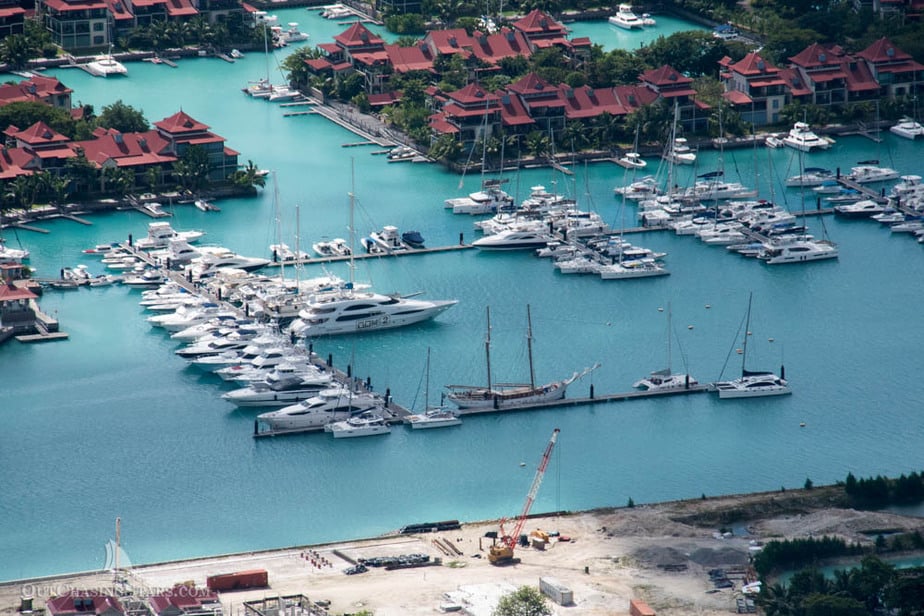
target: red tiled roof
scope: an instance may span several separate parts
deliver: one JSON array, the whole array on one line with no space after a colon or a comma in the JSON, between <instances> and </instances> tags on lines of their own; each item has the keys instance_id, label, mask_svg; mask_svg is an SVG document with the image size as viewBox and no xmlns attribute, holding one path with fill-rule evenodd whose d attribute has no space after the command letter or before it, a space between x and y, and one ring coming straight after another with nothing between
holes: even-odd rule
<instances>
[{"instance_id":1,"label":"red tiled roof","mask_svg":"<svg viewBox=\"0 0 924 616\"><path fill-rule=\"evenodd\" d=\"M320 49L330 54L334 54L341 53L342 49L334 43L321 43L316 46Z\"/></svg>"},{"instance_id":2,"label":"red tiled roof","mask_svg":"<svg viewBox=\"0 0 924 616\"><path fill-rule=\"evenodd\" d=\"M846 76L847 82L847 90L851 92L871 91L875 91L879 89L879 85L873 76L867 64L862 62L853 63L849 62L845 62L841 67Z\"/></svg>"},{"instance_id":3,"label":"red tiled roof","mask_svg":"<svg viewBox=\"0 0 924 616\"><path fill-rule=\"evenodd\" d=\"M529 57L531 53L528 41L522 33L508 28L503 28L498 32L493 34L475 33L471 40L471 48L474 55L479 59L490 64L497 64L501 59L518 56Z\"/></svg>"},{"instance_id":4,"label":"red tiled roof","mask_svg":"<svg viewBox=\"0 0 924 616\"><path fill-rule=\"evenodd\" d=\"M398 73L405 73L413 71L431 70L433 67L433 62L425 53L425 48L419 45L404 47L397 45L386 45L385 49L390 63Z\"/></svg>"},{"instance_id":5,"label":"red tiled roof","mask_svg":"<svg viewBox=\"0 0 924 616\"><path fill-rule=\"evenodd\" d=\"M334 39L340 46L345 48L360 47L384 47L384 40L372 32L361 23L357 21L342 33L335 35Z\"/></svg>"},{"instance_id":6,"label":"red tiled roof","mask_svg":"<svg viewBox=\"0 0 924 616\"><path fill-rule=\"evenodd\" d=\"M200 609L203 604L216 603L220 600L217 594L205 588L182 585L179 585L170 590L150 596L148 600L155 613L159 614L172 605L185 611L192 609Z\"/></svg>"},{"instance_id":7,"label":"red tiled roof","mask_svg":"<svg viewBox=\"0 0 924 616\"><path fill-rule=\"evenodd\" d=\"M783 80L793 96L803 96L811 94L812 90L808 86L801 78L800 74L795 69L783 68L780 71L779 75Z\"/></svg>"},{"instance_id":8,"label":"red tiled roof","mask_svg":"<svg viewBox=\"0 0 924 616\"><path fill-rule=\"evenodd\" d=\"M133 20L134 16L128 9L126 3L121 0L105 0L111 15L118 21Z\"/></svg>"},{"instance_id":9,"label":"red tiled roof","mask_svg":"<svg viewBox=\"0 0 924 616\"><path fill-rule=\"evenodd\" d=\"M519 97L506 92L500 92L499 96L501 115L501 121L504 126L516 126L536 123L530 116L528 111L523 105Z\"/></svg>"},{"instance_id":10,"label":"red tiled roof","mask_svg":"<svg viewBox=\"0 0 924 616\"><path fill-rule=\"evenodd\" d=\"M738 105L749 104L753 102L750 96L743 92L736 90L730 90L723 93L724 98L733 104Z\"/></svg>"},{"instance_id":11,"label":"red tiled roof","mask_svg":"<svg viewBox=\"0 0 924 616\"><path fill-rule=\"evenodd\" d=\"M450 123L447 119L444 114L433 114L428 119L428 123L431 129L442 134L456 134L460 132L458 128Z\"/></svg>"},{"instance_id":12,"label":"red tiled roof","mask_svg":"<svg viewBox=\"0 0 924 616\"><path fill-rule=\"evenodd\" d=\"M44 5L58 12L74 12L98 9L103 9L107 7L106 2L102 0L77 0L73 1L59 0L44 0Z\"/></svg>"},{"instance_id":13,"label":"red tiled roof","mask_svg":"<svg viewBox=\"0 0 924 616\"><path fill-rule=\"evenodd\" d=\"M10 301L15 301L33 299L37 298L38 296L27 288L21 288L11 284L7 285L3 283L0 287L0 303Z\"/></svg>"},{"instance_id":14,"label":"red tiled roof","mask_svg":"<svg viewBox=\"0 0 924 616\"><path fill-rule=\"evenodd\" d=\"M691 84L694 79L684 76L675 69L668 65L664 65L659 68L646 71L641 74L639 79L657 86L674 86Z\"/></svg>"},{"instance_id":15,"label":"red tiled roof","mask_svg":"<svg viewBox=\"0 0 924 616\"><path fill-rule=\"evenodd\" d=\"M531 72L514 83L509 85L508 89L520 95L528 98L532 101L541 97L557 97L558 94L556 88L540 77L537 73Z\"/></svg>"},{"instance_id":16,"label":"red tiled roof","mask_svg":"<svg viewBox=\"0 0 924 616\"><path fill-rule=\"evenodd\" d=\"M472 83L458 90L448 94L449 98L453 101L463 106L478 105L482 113L488 107L492 107L496 105L499 98L495 95L486 91L482 86L476 83Z\"/></svg>"},{"instance_id":17,"label":"red tiled roof","mask_svg":"<svg viewBox=\"0 0 924 616\"><path fill-rule=\"evenodd\" d=\"M846 79L846 75L840 70L834 71L814 72L807 75L814 83L824 83L840 79Z\"/></svg>"},{"instance_id":18,"label":"red tiled roof","mask_svg":"<svg viewBox=\"0 0 924 616\"><path fill-rule=\"evenodd\" d=\"M692 88L686 88L682 89L678 89L662 90L660 93L661 96L666 99L670 99L677 98L685 96L695 96L697 92Z\"/></svg>"},{"instance_id":19,"label":"red tiled roof","mask_svg":"<svg viewBox=\"0 0 924 616\"><path fill-rule=\"evenodd\" d=\"M463 53L466 58L470 53L465 49L471 47L472 43L471 38L464 29L460 28L429 31L424 39L425 44L432 49L435 53L443 55L449 55L457 53Z\"/></svg>"},{"instance_id":20,"label":"red tiled roof","mask_svg":"<svg viewBox=\"0 0 924 616\"><path fill-rule=\"evenodd\" d=\"M35 163L36 157L31 153L19 148L12 148L10 149L0 146L0 179L11 179L23 175L32 175L33 169L39 166Z\"/></svg>"},{"instance_id":21,"label":"red tiled roof","mask_svg":"<svg viewBox=\"0 0 924 616\"><path fill-rule=\"evenodd\" d=\"M748 80L749 87L766 87L780 85L785 85L786 82L777 74L773 76L766 78Z\"/></svg>"},{"instance_id":22,"label":"red tiled roof","mask_svg":"<svg viewBox=\"0 0 924 616\"><path fill-rule=\"evenodd\" d=\"M913 60L912 56L898 48L886 37L882 37L856 55L861 58L873 63L884 63Z\"/></svg>"},{"instance_id":23,"label":"red tiled roof","mask_svg":"<svg viewBox=\"0 0 924 616\"><path fill-rule=\"evenodd\" d=\"M562 83L559 87L560 97L564 103L565 114L568 119L575 119L593 117L606 113L621 116L628 113L625 107L621 105L617 99L615 91L611 88L594 89L587 86L574 88Z\"/></svg>"},{"instance_id":24,"label":"red tiled roof","mask_svg":"<svg viewBox=\"0 0 924 616\"><path fill-rule=\"evenodd\" d=\"M332 68L332 64L326 59L322 58L318 58L316 59L309 59L305 60L305 64L311 69L316 72L327 70Z\"/></svg>"},{"instance_id":25,"label":"red tiled roof","mask_svg":"<svg viewBox=\"0 0 924 616\"><path fill-rule=\"evenodd\" d=\"M483 106L479 108L469 108L461 106L453 102L449 102L443 106L442 111L447 117L461 118L482 117L487 113L485 112L491 113L496 112L496 107L492 106L487 108Z\"/></svg>"},{"instance_id":26,"label":"red tiled roof","mask_svg":"<svg viewBox=\"0 0 924 616\"><path fill-rule=\"evenodd\" d=\"M765 74L773 74L778 73L779 69L766 61L756 52L749 53L737 63L730 64L728 68L742 75L747 76Z\"/></svg>"},{"instance_id":27,"label":"red tiled roof","mask_svg":"<svg viewBox=\"0 0 924 616\"><path fill-rule=\"evenodd\" d=\"M400 101L400 95L396 92L386 92L379 94L372 94L368 96L368 101L371 106L376 107L380 107L396 103Z\"/></svg>"},{"instance_id":28,"label":"red tiled roof","mask_svg":"<svg viewBox=\"0 0 924 616\"><path fill-rule=\"evenodd\" d=\"M61 595L47 600L46 605L50 614L54 616L62 614L88 614L92 613L99 614L105 611L115 611L125 613L117 598L96 594L82 593L78 591L69 591ZM75 603L79 601L91 603L92 609L84 608L80 610L76 609Z\"/></svg>"},{"instance_id":29,"label":"red tiled roof","mask_svg":"<svg viewBox=\"0 0 924 616\"><path fill-rule=\"evenodd\" d=\"M0 105L18 102L40 101L54 95L71 94L72 90L63 85L60 81L52 77L36 76L27 80L22 81L17 84L0 84Z\"/></svg>"},{"instance_id":30,"label":"red tiled roof","mask_svg":"<svg viewBox=\"0 0 924 616\"><path fill-rule=\"evenodd\" d=\"M389 57L386 51L382 50L380 51L355 53L351 54L353 59L357 63L362 64L367 66L371 66L387 64L389 60Z\"/></svg>"},{"instance_id":31,"label":"red tiled roof","mask_svg":"<svg viewBox=\"0 0 924 616\"><path fill-rule=\"evenodd\" d=\"M840 47L835 46L827 47L814 43L795 56L789 58L790 62L805 69L820 68L826 66L836 66L840 64L843 51Z\"/></svg>"},{"instance_id":32,"label":"red tiled roof","mask_svg":"<svg viewBox=\"0 0 924 616\"><path fill-rule=\"evenodd\" d=\"M38 121L26 129L21 131L16 127L11 125L3 132L8 136L14 138L18 141L34 146L39 146L67 142L71 139L55 131L42 121Z\"/></svg>"},{"instance_id":33,"label":"red tiled roof","mask_svg":"<svg viewBox=\"0 0 924 616\"><path fill-rule=\"evenodd\" d=\"M625 85L623 86L616 86L614 89L617 97L622 104L627 110L632 111L644 106L652 103L657 100L658 94L649 88L638 85Z\"/></svg>"},{"instance_id":34,"label":"red tiled roof","mask_svg":"<svg viewBox=\"0 0 924 616\"><path fill-rule=\"evenodd\" d=\"M5 18L12 17L18 15L23 15L27 12L24 9L18 6L14 6L12 7L4 7L0 8L0 18Z\"/></svg>"},{"instance_id":35,"label":"red tiled roof","mask_svg":"<svg viewBox=\"0 0 924 616\"><path fill-rule=\"evenodd\" d=\"M570 41L571 46L576 47L589 47L593 45L592 40L588 37L578 37L576 38L572 38Z\"/></svg>"},{"instance_id":36,"label":"red tiled roof","mask_svg":"<svg viewBox=\"0 0 924 616\"><path fill-rule=\"evenodd\" d=\"M114 160L119 167L125 167L149 164L172 162L178 159L170 152L170 144L158 131L152 130L140 133L121 133L113 129L108 129L94 139L76 142L72 145L82 148L87 159L100 166L108 160Z\"/></svg>"},{"instance_id":37,"label":"red tiled roof","mask_svg":"<svg viewBox=\"0 0 924 616\"><path fill-rule=\"evenodd\" d=\"M223 151L224 155L228 157L238 156L241 154L240 153L226 146L223 149Z\"/></svg>"},{"instance_id":38,"label":"red tiled roof","mask_svg":"<svg viewBox=\"0 0 924 616\"><path fill-rule=\"evenodd\" d=\"M190 0L167 0L167 13L171 16L185 16L198 14L198 10L192 6Z\"/></svg>"},{"instance_id":39,"label":"red tiled roof","mask_svg":"<svg viewBox=\"0 0 924 616\"><path fill-rule=\"evenodd\" d=\"M524 33L529 37L532 34L542 34L555 33L563 35L567 33L567 29L561 24L553 19L546 13L538 9L535 9L524 17L512 24L514 28Z\"/></svg>"},{"instance_id":40,"label":"red tiled roof","mask_svg":"<svg viewBox=\"0 0 924 616\"><path fill-rule=\"evenodd\" d=\"M156 127L170 134L179 134L191 132L198 132L208 130L209 126L199 122L184 112L180 111L175 114L159 122L155 123Z\"/></svg>"},{"instance_id":41,"label":"red tiled roof","mask_svg":"<svg viewBox=\"0 0 924 616\"><path fill-rule=\"evenodd\" d=\"M354 67L348 62L341 62L333 65L331 69L335 72L341 72L350 70Z\"/></svg>"}]
</instances>

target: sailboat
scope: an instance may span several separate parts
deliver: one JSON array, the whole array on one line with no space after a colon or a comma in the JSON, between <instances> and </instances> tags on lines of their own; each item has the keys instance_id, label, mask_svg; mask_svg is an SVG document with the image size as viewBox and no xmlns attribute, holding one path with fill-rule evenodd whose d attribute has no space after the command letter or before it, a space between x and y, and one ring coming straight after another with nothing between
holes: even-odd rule
<instances>
[{"instance_id":1,"label":"sailboat","mask_svg":"<svg viewBox=\"0 0 924 616\"><path fill-rule=\"evenodd\" d=\"M527 305L527 343L530 377L529 383L492 383L490 353L491 337L490 308L486 308L487 332L485 340L485 347L487 374L487 386L449 385L445 386L450 392L446 397L459 408L460 414L490 410L503 410L521 408L563 399L570 384L599 367L599 363L581 372L574 372L571 377L536 386L532 353L532 334L530 309Z\"/></svg>"},{"instance_id":2,"label":"sailboat","mask_svg":"<svg viewBox=\"0 0 924 616\"><path fill-rule=\"evenodd\" d=\"M412 429L427 429L460 425L462 421L458 414L452 410L443 406L433 407L429 406L429 386L430 364L430 349L428 346L425 376L424 411L421 413L409 415L405 417L405 422L410 425Z\"/></svg>"},{"instance_id":3,"label":"sailboat","mask_svg":"<svg viewBox=\"0 0 924 616\"><path fill-rule=\"evenodd\" d=\"M279 19L275 16L269 16L263 11L258 11L254 14L254 18L257 23L261 24L264 30L264 39L266 70L266 76L256 81L252 81L242 90L247 94L256 98L269 98L274 92L277 87L272 85L270 81L268 32L270 23L274 23Z\"/></svg>"},{"instance_id":4,"label":"sailboat","mask_svg":"<svg viewBox=\"0 0 924 616\"><path fill-rule=\"evenodd\" d=\"M355 232L353 219L355 204L355 194L352 189L349 194L350 208L350 236L349 283L330 291L315 294L306 301L298 316L289 326L289 335L306 338L342 334L363 333L406 326L433 318L458 303L458 300L431 300L415 299L413 295L381 294L370 290L357 290L354 279L354 250Z\"/></svg>"},{"instance_id":5,"label":"sailboat","mask_svg":"<svg viewBox=\"0 0 924 616\"><path fill-rule=\"evenodd\" d=\"M750 323L752 300L752 293L749 297L748 307L745 324L745 333L741 351L742 359L741 377L732 380L715 382L714 386L721 399L731 398L760 397L790 394L791 390L785 378L785 369L781 366L781 376L769 371L752 371L746 369L748 339L750 335Z\"/></svg>"},{"instance_id":6,"label":"sailboat","mask_svg":"<svg viewBox=\"0 0 924 616\"><path fill-rule=\"evenodd\" d=\"M674 374L671 367L672 359L672 311L669 303L668 308L667 331L667 368L652 372L649 376L634 382L633 387L646 391L655 392L688 389L692 385L696 385L697 381L688 374Z\"/></svg>"}]
</instances>

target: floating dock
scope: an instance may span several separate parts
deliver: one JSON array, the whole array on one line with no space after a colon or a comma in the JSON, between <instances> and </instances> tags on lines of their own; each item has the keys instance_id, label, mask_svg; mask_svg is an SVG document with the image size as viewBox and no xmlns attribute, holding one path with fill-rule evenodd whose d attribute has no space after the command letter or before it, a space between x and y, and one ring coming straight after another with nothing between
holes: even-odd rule
<instances>
[{"instance_id":1,"label":"floating dock","mask_svg":"<svg viewBox=\"0 0 924 616\"><path fill-rule=\"evenodd\" d=\"M456 245L428 248L421 248L401 249L384 252L368 252L358 253L352 256L353 260L359 260L402 256L409 255L429 254L474 249L474 245L461 243ZM326 264L326 263L347 261L351 259L351 255L339 255L327 257L315 257L303 259L294 259L272 262L265 267L276 267L294 265Z\"/></svg>"}]
</instances>

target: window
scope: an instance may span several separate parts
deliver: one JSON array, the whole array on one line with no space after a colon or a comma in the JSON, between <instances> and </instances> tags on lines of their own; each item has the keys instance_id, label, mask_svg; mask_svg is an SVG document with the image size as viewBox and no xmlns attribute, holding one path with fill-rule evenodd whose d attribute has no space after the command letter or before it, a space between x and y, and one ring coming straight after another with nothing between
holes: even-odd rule
<instances>
[{"instance_id":1,"label":"window","mask_svg":"<svg viewBox=\"0 0 924 616\"><path fill-rule=\"evenodd\" d=\"M93 31L95 32L99 32L103 31L105 24L102 22L95 22L93 25Z\"/></svg>"},{"instance_id":2,"label":"window","mask_svg":"<svg viewBox=\"0 0 924 616\"><path fill-rule=\"evenodd\" d=\"M93 45L95 46L99 46L104 44L105 42L105 37L102 35L94 35L93 38Z\"/></svg>"}]
</instances>

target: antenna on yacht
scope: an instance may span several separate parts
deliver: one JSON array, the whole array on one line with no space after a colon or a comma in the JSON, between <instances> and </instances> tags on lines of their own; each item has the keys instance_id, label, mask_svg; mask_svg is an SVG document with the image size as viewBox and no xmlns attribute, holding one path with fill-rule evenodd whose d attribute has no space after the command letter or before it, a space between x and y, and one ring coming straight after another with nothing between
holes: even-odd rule
<instances>
[{"instance_id":1,"label":"antenna on yacht","mask_svg":"<svg viewBox=\"0 0 924 616\"><path fill-rule=\"evenodd\" d=\"M486 312L487 324L485 344L487 375L487 390L488 392L492 391L492 374L490 356L491 330L490 313L490 307L486 306Z\"/></svg>"}]
</instances>

